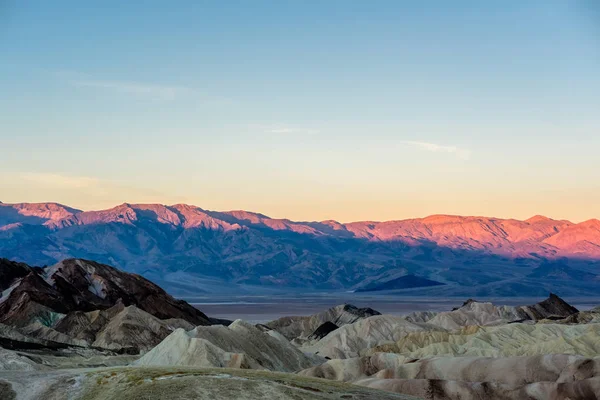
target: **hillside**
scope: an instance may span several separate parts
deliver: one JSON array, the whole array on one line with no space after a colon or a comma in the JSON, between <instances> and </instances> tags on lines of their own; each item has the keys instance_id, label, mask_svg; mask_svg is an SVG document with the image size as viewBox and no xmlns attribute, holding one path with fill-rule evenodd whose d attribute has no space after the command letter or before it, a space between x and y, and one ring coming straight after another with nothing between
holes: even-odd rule
<instances>
[{"instance_id":1,"label":"hillside","mask_svg":"<svg viewBox=\"0 0 600 400\"><path fill-rule=\"evenodd\" d=\"M438 215L401 221L340 223L335 221L297 222L245 211L216 212L189 205L123 204L107 210L82 211L55 203L27 204L0 204L0 256L37 265L51 265L67 258L87 258L138 273L159 283L169 290L184 294L230 290L250 292L263 288L363 290L373 288L443 295L539 295L553 290L561 294L594 294L600 286L597 270L600 258L600 221L592 220L577 224L538 216L525 220ZM439 284L430 287L429 280Z\"/></svg>"}]
</instances>

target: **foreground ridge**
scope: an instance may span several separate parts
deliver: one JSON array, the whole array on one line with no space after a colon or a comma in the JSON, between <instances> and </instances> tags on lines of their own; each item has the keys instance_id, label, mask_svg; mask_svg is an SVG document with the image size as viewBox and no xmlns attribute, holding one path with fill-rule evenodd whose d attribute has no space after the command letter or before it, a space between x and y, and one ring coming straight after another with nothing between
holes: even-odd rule
<instances>
[{"instance_id":1,"label":"foreground ridge","mask_svg":"<svg viewBox=\"0 0 600 400\"><path fill-rule=\"evenodd\" d=\"M67 396L72 399L161 398L176 390L179 399L215 398L352 399L424 399L473 400L482 398L515 400L528 399L557 399L586 400L600 397L600 309L580 311L552 292L548 298L532 305L508 306L468 299L459 307L440 312L422 311L403 316L384 315L371 308L342 304L309 316L291 316L256 325L241 320L229 321L210 318L184 302L174 299L159 287L141 277L92 261L73 258L44 269L0 259L0 316L0 394L2 398L31 399Z\"/></svg>"}]
</instances>

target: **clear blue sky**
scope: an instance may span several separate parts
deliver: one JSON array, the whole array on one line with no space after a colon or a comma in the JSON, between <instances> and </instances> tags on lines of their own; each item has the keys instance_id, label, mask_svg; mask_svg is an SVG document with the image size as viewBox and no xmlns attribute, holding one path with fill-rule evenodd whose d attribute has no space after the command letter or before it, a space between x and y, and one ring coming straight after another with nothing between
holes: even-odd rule
<instances>
[{"instance_id":1,"label":"clear blue sky","mask_svg":"<svg viewBox=\"0 0 600 400\"><path fill-rule=\"evenodd\" d=\"M577 221L600 216L600 3L595 1L349 1L147 1L143 2L0 1L0 201L58 201L84 209L108 207L123 202L190 203L210 209L246 209L294 219L397 219L437 213L478 214L524 218L539 213Z\"/></svg>"}]
</instances>

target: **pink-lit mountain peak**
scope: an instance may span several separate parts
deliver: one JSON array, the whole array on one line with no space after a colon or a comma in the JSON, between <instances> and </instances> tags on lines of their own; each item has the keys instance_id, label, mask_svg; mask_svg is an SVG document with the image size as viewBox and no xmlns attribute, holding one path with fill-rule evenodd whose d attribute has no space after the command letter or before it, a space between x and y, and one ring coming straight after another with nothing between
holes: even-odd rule
<instances>
[{"instance_id":1,"label":"pink-lit mountain peak","mask_svg":"<svg viewBox=\"0 0 600 400\"><path fill-rule=\"evenodd\" d=\"M0 206L6 210L11 209L23 217L34 217L46 220L59 220L81 212L81 210L75 209L55 202L41 203L21 203L9 204L0 202Z\"/></svg>"},{"instance_id":2,"label":"pink-lit mountain peak","mask_svg":"<svg viewBox=\"0 0 600 400\"><path fill-rule=\"evenodd\" d=\"M525 220L524 222L526 222L530 224L545 223L547 223L553 221L552 219L542 215L535 215Z\"/></svg>"},{"instance_id":3,"label":"pink-lit mountain peak","mask_svg":"<svg viewBox=\"0 0 600 400\"><path fill-rule=\"evenodd\" d=\"M318 223L325 225L333 229L334 230L347 230L346 226L343 224L335 220L325 220Z\"/></svg>"},{"instance_id":4,"label":"pink-lit mountain peak","mask_svg":"<svg viewBox=\"0 0 600 400\"><path fill-rule=\"evenodd\" d=\"M230 211L224 212L223 213L231 216L239 220L247 221L254 224L258 224L262 223L266 220L270 220L271 218L265 215L258 213L250 212L242 210L234 210Z\"/></svg>"},{"instance_id":5,"label":"pink-lit mountain peak","mask_svg":"<svg viewBox=\"0 0 600 400\"><path fill-rule=\"evenodd\" d=\"M577 225L591 229L600 230L600 220L596 219L589 219Z\"/></svg>"},{"instance_id":6,"label":"pink-lit mountain peak","mask_svg":"<svg viewBox=\"0 0 600 400\"><path fill-rule=\"evenodd\" d=\"M571 226L558 233L554 236L546 240L547 243L552 243L556 245L560 245L571 244L575 242L583 242L583 241L595 244L600 246L600 222L596 219L591 221L587 221L580 224L574 225Z\"/></svg>"},{"instance_id":7,"label":"pink-lit mountain peak","mask_svg":"<svg viewBox=\"0 0 600 400\"><path fill-rule=\"evenodd\" d=\"M578 224L537 215L526 220L506 219L477 216L433 215L423 218L379 222L369 221L342 223L330 220L319 222L297 222L286 219L271 218L262 214L239 210L224 212L209 211L193 205L179 204L170 206L158 204L133 204L125 203L109 209L96 211L82 211L55 203L15 204L0 204L0 226L10 229L21 229L20 224L45 225L52 229L63 229L75 225L119 224L142 225L150 223L163 224L179 229L192 229L197 228L226 231L260 227L276 231L286 231L314 236L326 236L344 238L351 237L373 241L400 241L410 244L421 242L434 243L444 247L462 249L477 249L496 254L528 255L532 253L558 255L565 254L600 255L600 221L593 219Z\"/></svg>"},{"instance_id":8,"label":"pink-lit mountain peak","mask_svg":"<svg viewBox=\"0 0 600 400\"><path fill-rule=\"evenodd\" d=\"M76 216L80 224L117 223L134 224L141 220L152 221L158 223L170 225L174 227L181 227L185 229L198 228L230 230L241 228L236 224L232 224L212 216L206 211L199 207L189 205L181 204L170 206L158 204L133 204L125 203L107 210L84 212Z\"/></svg>"}]
</instances>

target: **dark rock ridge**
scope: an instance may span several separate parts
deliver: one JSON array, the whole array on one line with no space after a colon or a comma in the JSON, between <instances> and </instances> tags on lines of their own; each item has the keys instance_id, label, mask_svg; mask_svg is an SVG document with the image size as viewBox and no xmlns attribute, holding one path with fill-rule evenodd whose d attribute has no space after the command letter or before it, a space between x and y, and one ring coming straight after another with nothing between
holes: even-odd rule
<instances>
[{"instance_id":1,"label":"dark rock ridge","mask_svg":"<svg viewBox=\"0 0 600 400\"><path fill-rule=\"evenodd\" d=\"M319 326L308 338L310 340L319 340L326 336L331 332L334 331L339 328L335 323L328 321L326 321L326 322Z\"/></svg>"},{"instance_id":2,"label":"dark rock ridge","mask_svg":"<svg viewBox=\"0 0 600 400\"><path fill-rule=\"evenodd\" d=\"M550 293L549 297L545 300L530 306L525 306L517 307L517 311L522 315L524 320L533 320L535 321L543 319L563 319L579 312L579 310L569 304L558 296L552 293Z\"/></svg>"},{"instance_id":3,"label":"dark rock ridge","mask_svg":"<svg viewBox=\"0 0 600 400\"><path fill-rule=\"evenodd\" d=\"M309 316L297 316L283 317L265 324L267 328L277 331L290 340L299 339L300 341L307 340L309 336L315 333L324 323L329 322L338 327L353 323L361 319L381 314L377 311L371 308L359 308L350 304L343 304L331 308L322 312Z\"/></svg>"},{"instance_id":4,"label":"dark rock ridge","mask_svg":"<svg viewBox=\"0 0 600 400\"><path fill-rule=\"evenodd\" d=\"M27 275L32 271L31 267L24 263L14 262L0 257L0 291L4 291L10 287L16 279L25 277ZM0 296L0 301L2 298Z\"/></svg>"},{"instance_id":5,"label":"dark rock ridge","mask_svg":"<svg viewBox=\"0 0 600 400\"><path fill-rule=\"evenodd\" d=\"M520 318L513 322L533 321L537 321L545 319L554 319L558 320L566 318L575 314L580 313L578 309L572 306L554 293L550 293L548 298L536 304L525 306L518 306L514 307L515 313ZM468 308L473 304L479 303L477 300L469 299L464 302L462 306L457 308L453 308L452 311L457 311Z\"/></svg>"},{"instance_id":6,"label":"dark rock ridge","mask_svg":"<svg viewBox=\"0 0 600 400\"><path fill-rule=\"evenodd\" d=\"M37 320L47 325L46 318L53 318L53 313L65 314L76 311L85 312L108 309L121 301L126 306L133 305L160 319L179 318L196 325L210 325L209 318L200 311L183 301L175 299L158 286L138 275L123 272L109 266L86 260L68 259L53 266L40 269L33 268L6 260L2 260L2 269L7 268L6 280L0 283L6 289L0 301L0 322L10 325L23 326Z\"/></svg>"},{"instance_id":7,"label":"dark rock ridge","mask_svg":"<svg viewBox=\"0 0 600 400\"><path fill-rule=\"evenodd\" d=\"M205 314L183 301L175 299L159 287L141 276L120 271L112 267L87 260L69 259L50 267L38 268L0 258L0 286L3 290L0 299L0 344L6 347L23 349L44 348L52 351L69 347L99 349L113 352L135 354L143 350L148 350L159 343L174 330L180 328L189 330L199 325L209 325L226 321L210 320Z\"/></svg>"},{"instance_id":8,"label":"dark rock ridge","mask_svg":"<svg viewBox=\"0 0 600 400\"><path fill-rule=\"evenodd\" d=\"M454 311L455 311L463 307L470 305L472 303L477 303L477 300L469 298L464 302L463 303L460 307L455 307L451 310Z\"/></svg>"},{"instance_id":9,"label":"dark rock ridge","mask_svg":"<svg viewBox=\"0 0 600 400\"><path fill-rule=\"evenodd\" d=\"M376 315L381 315L381 313L369 307L359 308L353 305L349 304L345 304L343 307L343 311L356 316L355 320L351 322L346 323L351 323L361 318L365 318ZM337 321L332 321L335 322Z\"/></svg>"}]
</instances>

